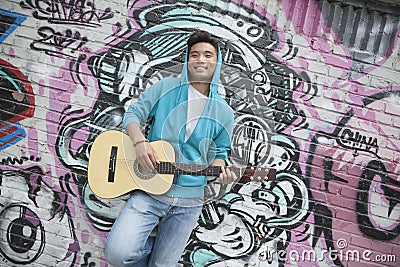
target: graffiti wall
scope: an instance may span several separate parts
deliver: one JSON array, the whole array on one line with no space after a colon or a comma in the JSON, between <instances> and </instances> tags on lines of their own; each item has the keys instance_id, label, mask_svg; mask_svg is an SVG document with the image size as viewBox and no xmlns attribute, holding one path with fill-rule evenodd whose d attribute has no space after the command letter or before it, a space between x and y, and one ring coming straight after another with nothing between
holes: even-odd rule
<instances>
[{"instance_id":1,"label":"graffiti wall","mask_svg":"<svg viewBox=\"0 0 400 267\"><path fill-rule=\"evenodd\" d=\"M0 14L0 266L107 266L102 250L105 239L119 211L129 196L107 199L97 197L87 184L88 161L93 141L100 133L111 129L122 130L121 118L128 105L147 87L167 75L182 63L186 38L197 29L207 30L219 39L224 64L221 74L223 89L220 93L235 110L235 122L231 161L240 166L257 166L277 169L277 180L249 181L243 178L215 201L206 203L180 262L182 266L399 266L400 262L400 4L376 1L284 0L243 1L213 0L176 0L76 1L8 0L1 3Z\"/></svg>"}]
</instances>

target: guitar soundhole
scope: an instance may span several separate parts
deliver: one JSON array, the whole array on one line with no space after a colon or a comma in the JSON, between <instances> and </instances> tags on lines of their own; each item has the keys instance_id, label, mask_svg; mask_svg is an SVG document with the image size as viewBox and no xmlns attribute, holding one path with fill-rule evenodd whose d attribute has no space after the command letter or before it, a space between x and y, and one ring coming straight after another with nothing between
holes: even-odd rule
<instances>
[{"instance_id":1,"label":"guitar soundhole","mask_svg":"<svg viewBox=\"0 0 400 267\"><path fill-rule=\"evenodd\" d=\"M150 172L146 170L141 167L137 160L134 161L134 167L133 165L134 171L137 177L143 180L148 180L154 177L157 173L155 169L151 172Z\"/></svg>"}]
</instances>

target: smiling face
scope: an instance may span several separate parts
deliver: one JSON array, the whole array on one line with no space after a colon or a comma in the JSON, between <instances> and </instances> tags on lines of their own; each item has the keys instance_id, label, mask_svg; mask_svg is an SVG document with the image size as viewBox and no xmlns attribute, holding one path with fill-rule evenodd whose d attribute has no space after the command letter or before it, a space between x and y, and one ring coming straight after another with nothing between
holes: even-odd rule
<instances>
[{"instance_id":1,"label":"smiling face","mask_svg":"<svg viewBox=\"0 0 400 267\"><path fill-rule=\"evenodd\" d=\"M215 48L212 44L204 42L195 43L191 48L189 52L188 63L188 69L191 82L205 82L210 83L214 72L216 67L217 57L217 52Z\"/></svg>"}]
</instances>

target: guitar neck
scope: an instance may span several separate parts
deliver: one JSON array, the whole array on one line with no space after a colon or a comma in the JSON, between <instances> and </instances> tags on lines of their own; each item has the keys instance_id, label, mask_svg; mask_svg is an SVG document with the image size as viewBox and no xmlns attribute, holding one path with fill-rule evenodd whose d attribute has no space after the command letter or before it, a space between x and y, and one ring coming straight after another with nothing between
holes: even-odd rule
<instances>
[{"instance_id":1,"label":"guitar neck","mask_svg":"<svg viewBox=\"0 0 400 267\"><path fill-rule=\"evenodd\" d=\"M201 176L215 177L219 175L222 171L221 166L212 166L198 165L177 163L165 162L161 162L156 166L156 171L160 174L179 174ZM251 166L248 166L244 168L229 168L230 171L234 172L237 177L245 180L243 181L251 181L255 180L259 181L268 180L276 180L276 169L270 168L263 168Z\"/></svg>"},{"instance_id":2,"label":"guitar neck","mask_svg":"<svg viewBox=\"0 0 400 267\"><path fill-rule=\"evenodd\" d=\"M157 172L161 174L179 174L199 176L218 176L222 171L221 166L212 166L198 165L179 163L164 162L160 162L156 168ZM240 168L230 170L234 171L237 177L240 177L242 173Z\"/></svg>"}]
</instances>

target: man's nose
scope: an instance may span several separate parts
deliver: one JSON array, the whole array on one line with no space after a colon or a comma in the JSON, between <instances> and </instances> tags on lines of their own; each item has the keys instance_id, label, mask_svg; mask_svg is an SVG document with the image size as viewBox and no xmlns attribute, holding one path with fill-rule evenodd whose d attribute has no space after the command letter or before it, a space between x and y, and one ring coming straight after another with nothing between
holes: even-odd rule
<instances>
[{"instance_id":1,"label":"man's nose","mask_svg":"<svg viewBox=\"0 0 400 267\"><path fill-rule=\"evenodd\" d=\"M204 56L206 55L199 55L198 61L201 62L205 62L206 57Z\"/></svg>"}]
</instances>

